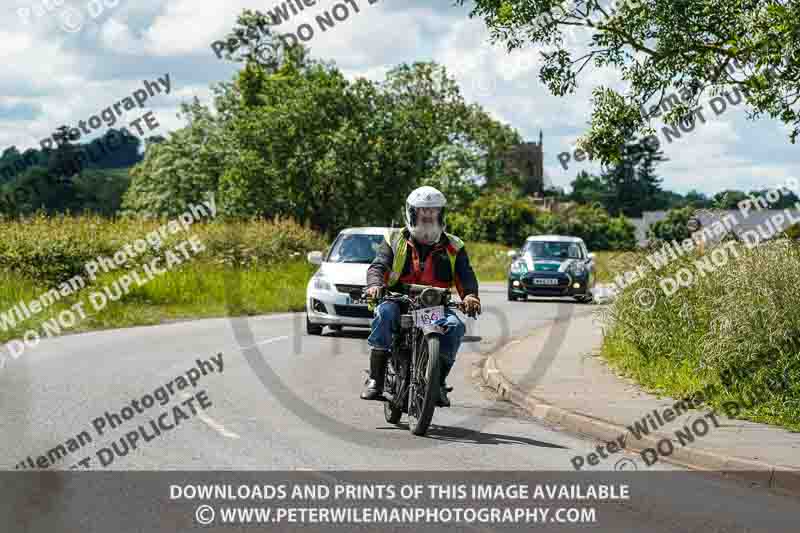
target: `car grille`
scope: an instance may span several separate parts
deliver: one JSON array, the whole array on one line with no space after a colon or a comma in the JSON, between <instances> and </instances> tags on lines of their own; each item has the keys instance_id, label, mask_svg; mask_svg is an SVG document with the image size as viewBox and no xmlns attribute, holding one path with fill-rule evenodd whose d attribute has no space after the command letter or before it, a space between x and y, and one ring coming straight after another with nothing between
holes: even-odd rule
<instances>
[{"instance_id":1,"label":"car grille","mask_svg":"<svg viewBox=\"0 0 800 533\"><path fill-rule=\"evenodd\" d=\"M337 284L336 287L339 292L348 294L354 291L362 292L366 285L355 285Z\"/></svg>"},{"instance_id":2,"label":"car grille","mask_svg":"<svg viewBox=\"0 0 800 533\"><path fill-rule=\"evenodd\" d=\"M542 296L562 296L568 293L568 287L560 288L556 288L541 286L526 286L525 289L530 294Z\"/></svg>"},{"instance_id":3,"label":"car grille","mask_svg":"<svg viewBox=\"0 0 800 533\"><path fill-rule=\"evenodd\" d=\"M374 317L373 310L372 312L367 306L363 306L334 305L334 310L336 315L352 318L368 318L370 319Z\"/></svg>"}]
</instances>

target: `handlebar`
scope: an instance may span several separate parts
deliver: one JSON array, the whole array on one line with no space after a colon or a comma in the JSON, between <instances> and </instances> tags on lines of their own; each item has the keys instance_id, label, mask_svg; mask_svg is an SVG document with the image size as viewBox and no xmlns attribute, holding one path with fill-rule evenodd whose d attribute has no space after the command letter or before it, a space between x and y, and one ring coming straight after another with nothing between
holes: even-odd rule
<instances>
[{"instance_id":1,"label":"handlebar","mask_svg":"<svg viewBox=\"0 0 800 533\"><path fill-rule=\"evenodd\" d=\"M373 300L379 302L389 300L407 302L411 302L412 298L407 294L388 291L386 287L380 287L380 292L378 297ZM469 313L467 312L465 303L462 301L457 302L449 301L446 307L458 309L460 311L471 318L477 318L477 313L473 312ZM406 286L410 291L418 290L420 291L430 287L423 285L407 285ZM362 292L362 297L370 299L365 288Z\"/></svg>"}]
</instances>

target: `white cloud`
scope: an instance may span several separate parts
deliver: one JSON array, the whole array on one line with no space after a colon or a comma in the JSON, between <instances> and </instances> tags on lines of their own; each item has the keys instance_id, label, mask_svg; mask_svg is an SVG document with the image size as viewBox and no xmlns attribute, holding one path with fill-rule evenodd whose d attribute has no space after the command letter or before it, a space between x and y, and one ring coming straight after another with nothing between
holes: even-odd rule
<instances>
[{"instance_id":1,"label":"white cloud","mask_svg":"<svg viewBox=\"0 0 800 533\"><path fill-rule=\"evenodd\" d=\"M253 1L231 0L222 4L215 2L199 2L195 0L170 0L165 6L164 12L158 15L150 26L144 31L147 53L156 56L167 56L196 53L200 50L209 54L211 42L221 38L233 27L237 14L244 8L263 9L263 5L258 5Z\"/></svg>"},{"instance_id":2,"label":"white cloud","mask_svg":"<svg viewBox=\"0 0 800 533\"><path fill-rule=\"evenodd\" d=\"M141 54L145 51L143 43L135 38L132 34L128 26L124 23L113 18L103 24L101 32L101 39L104 46L110 51L121 54L127 54L136 55Z\"/></svg>"},{"instance_id":3,"label":"white cloud","mask_svg":"<svg viewBox=\"0 0 800 533\"><path fill-rule=\"evenodd\" d=\"M195 0L122 0L95 19L88 17L78 33L64 32L61 12L47 13L24 24L15 10L41 0L17 0L0 23L0 49L5 60L0 95L5 101L40 105L42 113L32 119L0 122L0 144L31 147L61 124L74 124L130 93L143 79L173 73L173 94L156 97L149 102L162 125L161 132L184 125L176 116L179 102L198 94L205 103L211 99L208 84L224 80L235 67L216 58L209 45L229 32L242 8L265 10L280 4L282 0L231 0L223 2L199 2ZM301 22L314 25L316 34L310 44L315 57L335 60L347 75L381 79L388 69L402 62L435 60L445 65L460 83L465 97L482 105L494 116L518 129L526 138L538 140L539 128L545 130L545 171L557 185L567 185L580 169L599 170L591 164L571 161L568 172L563 170L556 159L558 152L570 150L590 119L592 90L599 85L622 89L618 74L612 69L586 66L576 93L564 98L552 96L538 78L542 62L537 48L527 47L509 54L502 45L491 45L483 21L468 18L469 9L447 5L430 6L418 1L401 4L356 0L361 10L322 33L314 18L336 4L330 0L324 0L278 28L278 32L293 32ZM721 188L759 186L763 181L790 177L799 159L787 141L788 127L772 120L746 122L738 111L715 117L682 139L662 147L671 160L657 169L665 179L665 187L683 191L693 188L711 192ZM578 58L585 35L578 33L567 38ZM65 0L65 4L87 13L86 0Z\"/></svg>"}]
</instances>

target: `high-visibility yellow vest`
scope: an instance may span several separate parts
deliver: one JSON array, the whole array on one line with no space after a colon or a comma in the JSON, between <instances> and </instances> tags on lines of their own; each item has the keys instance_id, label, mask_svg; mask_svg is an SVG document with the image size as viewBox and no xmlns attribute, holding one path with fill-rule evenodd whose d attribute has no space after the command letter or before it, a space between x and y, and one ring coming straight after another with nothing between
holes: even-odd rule
<instances>
[{"instance_id":1,"label":"high-visibility yellow vest","mask_svg":"<svg viewBox=\"0 0 800 533\"><path fill-rule=\"evenodd\" d=\"M393 252L394 258L391 271L387 273L386 282L387 286L391 287L397 284L400 280L408 253L408 241L403 234L403 230L396 230L386 238L389 242ZM445 233L449 243L445 247L450 262L451 272L451 278L449 284L451 288L456 282L456 275L455 266L457 254L464 246L464 242L459 238L449 233Z\"/></svg>"}]
</instances>

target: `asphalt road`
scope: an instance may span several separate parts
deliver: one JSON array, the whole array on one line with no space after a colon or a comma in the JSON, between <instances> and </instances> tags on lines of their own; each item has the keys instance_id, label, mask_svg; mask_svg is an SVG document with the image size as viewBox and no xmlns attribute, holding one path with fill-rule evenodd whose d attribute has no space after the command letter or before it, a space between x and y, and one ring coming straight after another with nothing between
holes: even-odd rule
<instances>
[{"instance_id":1,"label":"asphalt road","mask_svg":"<svg viewBox=\"0 0 800 533\"><path fill-rule=\"evenodd\" d=\"M91 468L103 468L96 453L103 447L109 470L572 470L570 458L594 451L596 444L530 418L482 389L471 374L485 352L554 320L568 320L573 313L591 313L595 307L564 302L507 302L501 286L491 286L483 294L485 313L476 321L468 320L468 334L450 379L452 408L437 409L428 438L414 438L403 424L399 428L384 422L381 404L357 399L369 365L365 329L314 337L305 335L304 315L285 314L237 320L219 319L73 335L47 341L0 369L0 466L11 470L30 456L32 461L83 433L93 440L57 462L56 468L68 468L89 456ZM646 502L615 507L602 521L626 531L744 531L782 531L778 522L766 527L763 509L774 509L773 518L797 508L797 500L711 478L686 475L682 490L664 494L655 481ZM146 408L112 431L106 423L101 436L95 426L106 411L116 413L168 383L172 386L171 404ZM141 436L134 451L113 454L112 442L125 452L118 440L141 425L151 434L161 412L174 427L144 443ZM223 370L201 375L196 359L206 360L210 370L222 352ZM181 407L186 417L177 420L171 406L194 395L196 400ZM176 377L196 378L196 387L181 388ZM246 329L253 337L243 350L238 343ZM602 462L596 469L613 469L615 461ZM537 359L548 354L531 354L532 367Z\"/></svg>"}]
</instances>

